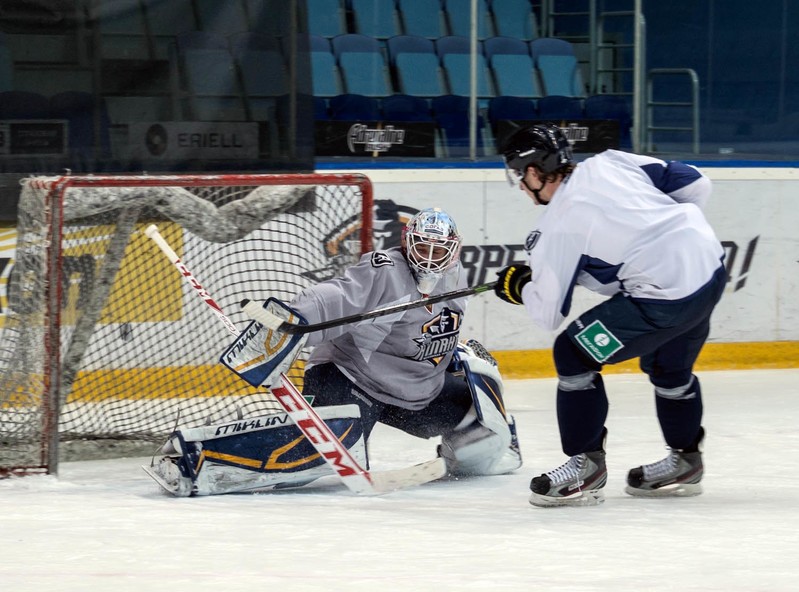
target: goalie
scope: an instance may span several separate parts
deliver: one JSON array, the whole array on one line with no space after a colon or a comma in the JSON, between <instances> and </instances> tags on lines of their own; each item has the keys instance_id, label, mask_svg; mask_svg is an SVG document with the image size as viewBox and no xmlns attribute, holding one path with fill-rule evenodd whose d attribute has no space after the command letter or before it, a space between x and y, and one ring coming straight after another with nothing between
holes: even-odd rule
<instances>
[{"instance_id":1,"label":"goalie","mask_svg":"<svg viewBox=\"0 0 799 592\"><path fill-rule=\"evenodd\" d=\"M303 393L340 440L362 462L366 460L366 443L375 425L379 422L420 438L442 437L437 453L444 458L449 476L497 475L512 472L522 464L513 418L506 414L502 394L502 380L492 356L476 341L459 342L467 298L458 298L293 337L284 336L267 349L284 351L283 369L287 368L304 345L315 346L305 369ZM459 260L462 239L452 218L440 209L426 209L413 216L402 231L401 246L365 254L341 276L304 289L288 306L272 299L271 310L293 321L315 324L360 313L466 287L466 274ZM303 484L332 472L323 462L307 463L314 449L292 450L294 461L282 461L283 470L265 471L268 461L249 472L246 466L228 469L222 463L201 469L202 460L210 454L231 457L243 450L263 449L280 450L280 445L302 447L302 437L284 413L251 420L175 433L162 452L183 455L180 461L167 457L158 472L176 488L175 495L210 494Z\"/></svg>"}]
</instances>

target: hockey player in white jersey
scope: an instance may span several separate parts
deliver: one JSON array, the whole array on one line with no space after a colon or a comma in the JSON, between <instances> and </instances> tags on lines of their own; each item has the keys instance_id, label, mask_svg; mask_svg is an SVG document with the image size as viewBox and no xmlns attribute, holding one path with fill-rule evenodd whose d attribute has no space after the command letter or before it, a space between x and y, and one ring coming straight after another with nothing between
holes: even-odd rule
<instances>
[{"instance_id":1,"label":"hockey player in white jersey","mask_svg":"<svg viewBox=\"0 0 799 592\"><path fill-rule=\"evenodd\" d=\"M377 421L421 438L442 437L439 453L445 458L450 475L493 475L509 472L522 465L513 421L505 412L502 396L502 381L492 357L476 342L459 343L459 334L464 318L466 299L461 298L412 309L360 323L344 325L309 334L307 346L315 346L305 369L303 396L313 396L314 407L355 403L359 406L364 435L367 439ZM452 218L440 209L424 209L411 218L402 232L401 246L366 254L342 276L307 288L291 301L290 307L311 324L327 321L466 287L466 274L459 260L462 239Z\"/></svg>"},{"instance_id":2,"label":"hockey player in white jersey","mask_svg":"<svg viewBox=\"0 0 799 592\"><path fill-rule=\"evenodd\" d=\"M656 158L609 150L575 164L568 141L556 125L537 125L518 130L504 143L501 151L509 177L537 204L547 207L525 244L529 265L511 265L500 272L496 292L502 300L524 306L539 327L556 331L569 314L574 286L581 286L610 297L578 317L557 336L552 349L558 377L557 413L562 449L569 459L565 464L532 479L530 503L537 506L594 505L602 502L607 475L604 450L608 401L600 372L604 365L640 357L640 366L653 383L657 416L670 454L663 460L629 470L626 493L639 497L687 496L700 494L703 466L700 446L704 437L700 383L692 368L710 330L709 318L725 287L726 275L722 262L724 251L701 211L711 192L711 182L695 168L677 161L665 162Z\"/></svg>"}]
</instances>

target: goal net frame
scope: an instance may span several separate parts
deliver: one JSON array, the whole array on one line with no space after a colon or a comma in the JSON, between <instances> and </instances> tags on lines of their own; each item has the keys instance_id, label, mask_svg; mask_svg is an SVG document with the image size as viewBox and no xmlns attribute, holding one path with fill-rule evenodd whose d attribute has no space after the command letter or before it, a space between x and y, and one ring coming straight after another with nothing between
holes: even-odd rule
<instances>
[{"instance_id":1,"label":"goal net frame","mask_svg":"<svg viewBox=\"0 0 799 592\"><path fill-rule=\"evenodd\" d=\"M340 256L334 273L327 269L328 276L336 275L372 248L373 191L369 178L361 174L233 174L207 175L117 175L34 177L23 180L23 196L20 200L16 262L11 274L17 294L12 294L10 281L5 325L0 332L6 342L6 333L11 333L16 350L10 357L7 344L0 354L0 445L5 446L14 439L6 425L15 421L30 422L37 459L15 463L0 455L0 478L15 475L58 472L61 432L59 424L68 393L81 367L82 359L118 273L120 261L128 255L130 239L154 219L179 226L181 234L190 232L207 233L209 243L231 245L258 233L269 234L272 221L302 219L307 212L319 211L320 218L331 225L347 225L349 242L359 247L347 257ZM68 273L64 271L65 223L86 220L86 224L109 225L96 217L111 213L119 245L110 238L108 251L95 258L107 261L90 263L97 285L91 297L99 302L93 317L84 311L78 319L62 319L65 294L70 289ZM222 192L242 188L251 192L219 204L207 203L194 194L209 187ZM41 355L41 374L33 378L24 363L8 363L19 358L18 350L38 359ZM361 219L324 210L346 200L356 205ZM33 408L18 421L13 414L16 402L24 398ZM270 285L252 285L251 296L266 298ZM204 283L213 295L220 288L198 274L197 280ZM66 340L62 329L68 323L75 326ZM8 328L14 314L19 324L16 331ZM21 371L27 373L22 382L10 379ZM327 278L304 278L305 285ZM291 263L282 263L281 274L286 274ZM297 275L307 276L307 270L298 267ZM113 250L117 249L119 261L114 261ZM151 434L147 438L151 444L156 438ZM217 359L222 350L211 352ZM276 232L273 241L282 242ZM76 340L82 330L87 335ZM288 299L291 293L277 296ZM16 305L25 315L13 310ZM162 427L161 436L169 435Z\"/></svg>"}]
</instances>

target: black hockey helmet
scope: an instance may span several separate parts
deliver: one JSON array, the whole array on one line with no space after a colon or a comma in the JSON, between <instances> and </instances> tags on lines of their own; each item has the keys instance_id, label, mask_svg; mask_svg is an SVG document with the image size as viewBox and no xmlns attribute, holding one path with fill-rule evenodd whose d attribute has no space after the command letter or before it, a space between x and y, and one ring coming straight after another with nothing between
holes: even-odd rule
<instances>
[{"instance_id":1,"label":"black hockey helmet","mask_svg":"<svg viewBox=\"0 0 799 592\"><path fill-rule=\"evenodd\" d=\"M529 166L534 166L544 174L548 175L565 165L573 163L572 149L566 137L561 128L553 124L539 124L517 130L505 141L500 151L502 155L507 168L521 178Z\"/></svg>"}]
</instances>

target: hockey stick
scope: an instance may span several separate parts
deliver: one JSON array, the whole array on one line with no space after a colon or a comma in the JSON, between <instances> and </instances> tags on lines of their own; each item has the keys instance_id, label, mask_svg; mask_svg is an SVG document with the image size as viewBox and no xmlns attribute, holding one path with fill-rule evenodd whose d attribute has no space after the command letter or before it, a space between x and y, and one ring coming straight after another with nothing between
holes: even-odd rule
<instances>
[{"instance_id":1,"label":"hockey stick","mask_svg":"<svg viewBox=\"0 0 799 592\"><path fill-rule=\"evenodd\" d=\"M374 495L425 483L440 478L446 473L445 462L441 457L413 466L387 471L370 473L360 465L285 375L280 374L281 385L270 388L277 401L308 440L352 492L363 495ZM159 232L155 225L149 225L144 233L151 238L195 290L198 295L214 312L232 334L239 336L239 331L206 290L196 279Z\"/></svg>"},{"instance_id":2,"label":"hockey stick","mask_svg":"<svg viewBox=\"0 0 799 592\"><path fill-rule=\"evenodd\" d=\"M439 302L468 296L492 290L497 282L495 281L420 299L415 301L393 305L367 312L307 325L299 325L287 322L266 310L257 303L246 299L241 302L241 306L248 316L270 329L287 334L303 334L362 321L424 306Z\"/></svg>"}]
</instances>

